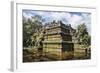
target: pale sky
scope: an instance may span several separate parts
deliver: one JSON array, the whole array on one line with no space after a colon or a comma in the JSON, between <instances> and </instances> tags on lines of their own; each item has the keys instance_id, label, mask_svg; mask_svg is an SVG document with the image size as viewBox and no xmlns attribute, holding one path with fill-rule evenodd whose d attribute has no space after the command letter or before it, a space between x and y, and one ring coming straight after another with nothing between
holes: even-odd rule
<instances>
[{"instance_id":1,"label":"pale sky","mask_svg":"<svg viewBox=\"0 0 100 73\"><path fill-rule=\"evenodd\" d=\"M39 15L44 19L45 19L45 23L50 22L52 22L54 20L61 20L63 23L68 24L72 24L70 25L74 28L78 27L76 26L82 23L85 23L87 27L89 34L91 34L91 13L79 12L63 12L59 11L61 12L57 11L53 12L55 11L41 11L27 10L23 10L23 16L26 18L31 18L32 16Z\"/></svg>"}]
</instances>

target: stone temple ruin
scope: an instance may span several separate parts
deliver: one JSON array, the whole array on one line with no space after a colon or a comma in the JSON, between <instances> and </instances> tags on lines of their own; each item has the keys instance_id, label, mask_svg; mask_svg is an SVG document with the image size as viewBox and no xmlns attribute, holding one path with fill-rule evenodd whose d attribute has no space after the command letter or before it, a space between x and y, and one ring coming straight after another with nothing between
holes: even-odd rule
<instances>
[{"instance_id":1,"label":"stone temple ruin","mask_svg":"<svg viewBox=\"0 0 100 73\"><path fill-rule=\"evenodd\" d=\"M86 49L88 48L83 48L77 43L77 39L75 38L74 34L76 31L76 30L72 28L70 24L65 24L60 21L54 21L48 24L44 25L43 29L41 29L41 33L38 34L36 33L37 38L42 38L42 39L37 41L39 42L35 45L39 46L30 50L24 49L23 50L23 62L31 62L35 61L33 62L43 61L47 61L62 60L69 60L84 59L90 59L91 57L91 50ZM42 35L40 36L37 35Z\"/></svg>"},{"instance_id":2,"label":"stone temple ruin","mask_svg":"<svg viewBox=\"0 0 100 73\"><path fill-rule=\"evenodd\" d=\"M44 35L43 48L43 55L47 56L49 58L57 60L61 60L72 59L74 55L74 44L72 42L71 27L71 25L66 25L60 21L56 22L54 21L49 25L51 26L46 27L44 31Z\"/></svg>"}]
</instances>

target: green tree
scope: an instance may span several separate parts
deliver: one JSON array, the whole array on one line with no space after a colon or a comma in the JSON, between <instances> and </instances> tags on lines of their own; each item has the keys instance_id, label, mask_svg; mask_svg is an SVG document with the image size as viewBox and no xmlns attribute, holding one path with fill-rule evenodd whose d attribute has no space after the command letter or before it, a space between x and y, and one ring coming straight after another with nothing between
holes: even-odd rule
<instances>
[{"instance_id":1,"label":"green tree","mask_svg":"<svg viewBox=\"0 0 100 73\"><path fill-rule=\"evenodd\" d=\"M88 46L91 44L91 37L88 32L87 29L86 25L85 24L85 23L78 25L77 29L76 30L76 37L78 41L78 43L83 45Z\"/></svg>"},{"instance_id":2,"label":"green tree","mask_svg":"<svg viewBox=\"0 0 100 73\"><path fill-rule=\"evenodd\" d=\"M26 19L23 15L23 46L25 47L34 46L36 41L36 36L39 36L35 34L37 33L38 34L39 34L42 28L42 20L41 16L36 15L36 16Z\"/></svg>"}]
</instances>

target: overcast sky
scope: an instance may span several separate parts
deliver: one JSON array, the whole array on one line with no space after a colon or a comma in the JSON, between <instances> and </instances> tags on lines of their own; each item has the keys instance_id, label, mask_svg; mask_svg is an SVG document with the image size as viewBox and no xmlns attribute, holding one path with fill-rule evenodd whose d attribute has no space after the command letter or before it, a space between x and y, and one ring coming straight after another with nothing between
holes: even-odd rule
<instances>
[{"instance_id":1,"label":"overcast sky","mask_svg":"<svg viewBox=\"0 0 100 73\"><path fill-rule=\"evenodd\" d=\"M62 23L68 24L72 24L70 25L74 28L78 27L76 26L82 23L85 23L87 27L89 34L91 33L91 13L79 12L60 12L46 11L41 11L27 10L23 10L23 16L27 18L31 18L32 16L39 15L44 19L45 19L45 23L50 22L54 20L61 20L64 22Z\"/></svg>"}]
</instances>

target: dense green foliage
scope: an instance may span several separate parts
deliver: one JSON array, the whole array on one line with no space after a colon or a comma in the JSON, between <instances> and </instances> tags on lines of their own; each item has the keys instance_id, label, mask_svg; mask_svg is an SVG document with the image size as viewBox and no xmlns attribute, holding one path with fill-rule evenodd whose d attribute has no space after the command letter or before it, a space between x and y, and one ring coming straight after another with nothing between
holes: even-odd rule
<instances>
[{"instance_id":1,"label":"dense green foliage","mask_svg":"<svg viewBox=\"0 0 100 73\"><path fill-rule=\"evenodd\" d=\"M91 42L91 37L88 32L87 29L86 25L85 24L85 23L78 25L76 31L76 37L78 41L78 43L83 45L86 46L90 46Z\"/></svg>"},{"instance_id":2,"label":"dense green foliage","mask_svg":"<svg viewBox=\"0 0 100 73\"><path fill-rule=\"evenodd\" d=\"M24 47L35 46L37 42L37 40L39 36L40 32L41 34L42 24L42 20L40 16L37 15L33 17L29 19L30 18L26 19L27 18L23 17L23 45Z\"/></svg>"}]
</instances>

